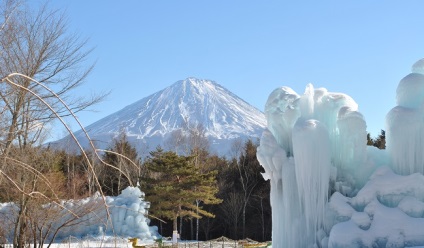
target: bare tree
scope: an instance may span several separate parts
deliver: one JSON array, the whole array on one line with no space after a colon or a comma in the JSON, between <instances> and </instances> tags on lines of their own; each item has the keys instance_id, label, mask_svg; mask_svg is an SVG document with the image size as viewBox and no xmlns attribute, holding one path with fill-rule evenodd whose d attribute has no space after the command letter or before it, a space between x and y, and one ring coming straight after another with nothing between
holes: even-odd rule
<instances>
[{"instance_id":1,"label":"bare tree","mask_svg":"<svg viewBox=\"0 0 424 248\"><path fill-rule=\"evenodd\" d=\"M256 158L256 146L251 140L247 140L243 148L243 151L240 155L239 160L235 164L237 168L239 178L238 179L241 186L242 198L242 237L245 238L246 230L246 211L252 195L257 188L262 177L259 173L260 169L260 165Z\"/></svg>"},{"instance_id":2,"label":"bare tree","mask_svg":"<svg viewBox=\"0 0 424 248\"><path fill-rule=\"evenodd\" d=\"M87 40L82 40L75 34L71 34L67 29L67 22L64 14L56 10L50 10L46 4L34 11L27 6L11 0L5 0L5 7L10 6L4 12L0 41L0 77L3 78L12 73L18 72L30 78L17 77L13 80L21 86L39 94L47 102L61 115L68 114L55 96L42 90L31 78L55 90L56 94L65 101L71 103L70 107L75 112L85 109L102 99L102 96L72 98L72 91L81 85L93 67L93 64L83 69L82 65L86 60L92 49L86 49ZM40 139L48 123L56 118L49 109L26 90L9 84L2 84L0 88L0 104L2 125L4 129L3 146L5 151L13 142L21 147L36 144Z\"/></svg>"},{"instance_id":3,"label":"bare tree","mask_svg":"<svg viewBox=\"0 0 424 248\"><path fill-rule=\"evenodd\" d=\"M59 176L54 168L55 162L47 158L36 145L41 143L43 135L48 130L47 125L57 118L71 115L75 117L74 113L85 109L100 100L105 96L79 97L72 97L73 90L80 86L94 65L84 67L84 63L92 49L86 49L87 40L81 40L77 35L69 33L65 16L61 12L49 9L47 5L42 5L39 9L35 10L18 1L12 0L5 0L0 3L0 70L1 81L0 86L0 187L8 189L0 197L15 203L18 210L17 216L13 223L13 247L24 247L29 237L31 223L34 224L33 212L34 206L41 203L40 199L48 200L57 202L60 196L61 189L54 186L51 182L61 182ZM71 102L67 106L64 101Z\"/></svg>"},{"instance_id":4,"label":"bare tree","mask_svg":"<svg viewBox=\"0 0 424 248\"><path fill-rule=\"evenodd\" d=\"M242 211L243 211L243 196L236 192L233 191L228 193L220 207L224 215L224 220L228 226L231 226L232 228L233 237L236 239L238 238L238 227Z\"/></svg>"},{"instance_id":5,"label":"bare tree","mask_svg":"<svg viewBox=\"0 0 424 248\"><path fill-rule=\"evenodd\" d=\"M129 186L137 185L142 174L142 169L141 162L136 149L128 140L126 134L122 131L119 136L115 139L108 150L102 150L105 154L101 157L106 164L103 169L103 175L98 177L103 183L104 191L110 195L117 195L124 189Z\"/></svg>"},{"instance_id":6,"label":"bare tree","mask_svg":"<svg viewBox=\"0 0 424 248\"><path fill-rule=\"evenodd\" d=\"M180 129L173 130L170 134L170 135L166 141L165 149L170 150L176 152L177 154L184 153L185 153L187 149L185 149L186 147L187 139L182 128L178 128Z\"/></svg>"}]
</instances>

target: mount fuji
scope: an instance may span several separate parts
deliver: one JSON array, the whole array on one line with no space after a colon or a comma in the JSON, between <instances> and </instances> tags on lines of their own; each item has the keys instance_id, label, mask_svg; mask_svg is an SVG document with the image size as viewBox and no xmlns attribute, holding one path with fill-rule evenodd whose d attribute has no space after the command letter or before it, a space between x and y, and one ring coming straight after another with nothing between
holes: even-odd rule
<instances>
[{"instance_id":1,"label":"mount fuji","mask_svg":"<svg viewBox=\"0 0 424 248\"><path fill-rule=\"evenodd\" d=\"M144 153L153 150L159 145L165 148L170 146L169 139L173 132L181 130L188 125L192 127L200 125L209 144L210 151L219 155L229 155L232 144L238 139L242 140L259 138L266 126L266 120L263 113L214 81L192 78L188 78L177 82L162 90L140 100L108 116L101 119L85 128L91 138L99 148L105 148L111 145L112 140L124 132L131 143ZM81 144L86 148L88 143L83 132L80 130L74 133ZM59 145L67 144L71 138L68 136L58 141Z\"/></svg>"}]
</instances>

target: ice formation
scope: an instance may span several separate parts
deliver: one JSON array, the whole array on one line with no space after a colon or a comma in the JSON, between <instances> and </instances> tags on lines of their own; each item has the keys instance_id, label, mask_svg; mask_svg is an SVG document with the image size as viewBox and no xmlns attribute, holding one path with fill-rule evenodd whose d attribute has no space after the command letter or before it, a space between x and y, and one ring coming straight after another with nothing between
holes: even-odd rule
<instances>
[{"instance_id":1,"label":"ice formation","mask_svg":"<svg viewBox=\"0 0 424 248\"><path fill-rule=\"evenodd\" d=\"M144 193L137 187L127 187L121 194L115 197L106 196L105 200L109 210L110 218L108 218L103 198L99 194L80 200L70 200L61 202L63 207L48 204L43 207L48 210L51 207L58 208L59 213L54 215L61 218L49 218L50 223L45 223L45 227L51 224L54 231L61 225L71 220L75 219L75 215L81 216L78 220L73 222L74 224L60 229L58 234L55 240L60 240L71 236L79 238L112 236L127 237L136 237L145 241L152 241L160 236L157 231L157 227L148 225L150 221L147 216L147 211L149 207L149 203L144 201ZM0 224L4 231L11 228L3 228L13 224L14 219L13 215L17 212L17 207L12 203L0 203L0 214L8 215L8 220ZM13 234L13 228L7 236L9 241ZM47 240L52 239L50 236Z\"/></svg>"},{"instance_id":2,"label":"ice formation","mask_svg":"<svg viewBox=\"0 0 424 248\"><path fill-rule=\"evenodd\" d=\"M414 172L424 173L424 156L422 155L424 147L424 66L424 60L420 60L412 66L412 72L403 78L399 84L396 93L397 106L390 111L387 116L387 132L391 134L387 139L387 147L390 152L395 172L403 175L407 175Z\"/></svg>"},{"instance_id":3,"label":"ice formation","mask_svg":"<svg viewBox=\"0 0 424 248\"><path fill-rule=\"evenodd\" d=\"M424 245L424 134L424 59L413 65L412 72L400 81L397 91L397 106L388 113L386 120L387 151L366 146L366 122L358 110L358 106L352 98L342 93L332 93L323 88L315 89L311 84L307 85L304 95L299 95L288 87L278 88L271 93L265 107L268 129L263 133L257 155L258 159L265 170L264 178L271 180L271 203L273 211L273 247L402 247Z\"/></svg>"}]
</instances>

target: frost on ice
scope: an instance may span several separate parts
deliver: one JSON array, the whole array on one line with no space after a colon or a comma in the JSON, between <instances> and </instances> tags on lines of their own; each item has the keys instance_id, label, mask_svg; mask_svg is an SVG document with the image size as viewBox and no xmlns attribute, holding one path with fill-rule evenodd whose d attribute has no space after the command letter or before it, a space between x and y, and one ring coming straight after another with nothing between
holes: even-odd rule
<instances>
[{"instance_id":1,"label":"frost on ice","mask_svg":"<svg viewBox=\"0 0 424 248\"><path fill-rule=\"evenodd\" d=\"M265 107L268 129L263 133L257 155L259 161L265 169L264 178L271 180L271 203L273 211L273 231L272 238L274 247L408 247L424 245L424 175L424 86L424 60L420 60L412 66L412 73L401 80L397 89L397 105L386 116L386 129L387 151L366 146L366 123L355 101L345 94L328 92L325 88L315 89L310 83L302 96L287 87L281 87L271 92Z\"/></svg>"}]
</instances>

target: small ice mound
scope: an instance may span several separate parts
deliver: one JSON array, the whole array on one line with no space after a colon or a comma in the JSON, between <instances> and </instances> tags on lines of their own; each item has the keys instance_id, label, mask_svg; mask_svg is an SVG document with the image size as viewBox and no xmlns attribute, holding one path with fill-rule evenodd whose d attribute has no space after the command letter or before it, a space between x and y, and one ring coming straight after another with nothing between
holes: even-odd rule
<instances>
[{"instance_id":1,"label":"small ice mound","mask_svg":"<svg viewBox=\"0 0 424 248\"><path fill-rule=\"evenodd\" d=\"M335 218L335 223L346 221L350 219L352 215L356 212L354 208L347 202L349 202L349 198L344 196L340 193L339 192L335 192L331 197L329 202L327 208Z\"/></svg>"},{"instance_id":2,"label":"small ice mound","mask_svg":"<svg viewBox=\"0 0 424 248\"><path fill-rule=\"evenodd\" d=\"M377 198L380 203L388 207L397 207L400 202L405 196L406 195L400 194L388 194L384 195L378 195Z\"/></svg>"},{"instance_id":3,"label":"small ice mound","mask_svg":"<svg viewBox=\"0 0 424 248\"><path fill-rule=\"evenodd\" d=\"M412 68L412 72L415 73L417 73L424 74L424 59L421 59L419 60L413 64Z\"/></svg>"},{"instance_id":4,"label":"small ice mound","mask_svg":"<svg viewBox=\"0 0 424 248\"><path fill-rule=\"evenodd\" d=\"M144 198L144 192L143 192L137 187L127 187L126 189L122 190L121 194L118 196L121 198L131 199L136 198Z\"/></svg>"},{"instance_id":5,"label":"small ice mound","mask_svg":"<svg viewBox=\"0 0 424 248\"><path fill-rule=\"evenodd\" d=\"M421 200L424 196L424 175L417 173L406 176L397 175L388 167L382 166L377 169L366 184L350 202L355 206L365 206L375 200L379 200L384 205L390 207L395 207L402 198L409 195Z\"/></svg>"},{"instance_id":6,"label":"small ice mound","mask_svg":"<svg viewBox=\"0 0 424 248\"><path fill-rule=\"evenodd\" d=\"M368 236L366 232L358 227L353 221L349 220L349 221L342 222L335 225L331 230L328 240L328 247L335 248L345 248L368 247L372 247L367 244L371 243L365 241L369 241L364 237Z\"/></svg>"},{"instance_id":7,"label":"small ice mound","mask_svg":"<svg viewBox=\"0 0 424 248\"><path fill-rule=\"evenodd\" d=\"M336 181L334 184L334 189L342 194L346 196L348 196L352 194L353 190L351 183L344 181Z\"/></svg>"},{"instance_id":8,"label":"small ice mound","mask_svg":"<svg viewBox=\"0 0 424 248\"><path fill-rule=\"evenodd\" d=\"M397 105L409 108L422 108L424 101L424 74L414 73L410 73L401 80L398 86L396 91L396 95Z\"/></svg>"},{"instance_id":9,"label":"small ice mound","mask_svg":"<svg viewBox=\"0 0 424 248\"><path fill-rule=\"evenodd\" d=\"M325 216L324 223L324 228L327 234L331 231L332 227L339 223L342 223L350 220L352 216L356 211L349 203L349 198L344 196L338 192L335 192L331 197L328 203L327 203Z\"/></svg>"},{"instance_id":10,"label":"small ice mound","mask_svg":"<svg viewBox=\"0 0 424 248\"><path fill-rule=\"evenodd\" d=\"M367 230L369 229L371 224L371 220L367 213L363 212L354 212L351 218L351 219L357 226L363 230Z\"/></svg>"},{"instance_id":11,"label":"small ice mound","mask_svg":"<svg viewBox=\"0 0 424 248\"><path fill-rule=\"evenodd\" d=\"M419 200L415 198L410 196L407 196L402 199L402 201L398 204L398 208L408 215L408 216L416 218L423 218L424 216L424 202L420 201Z\"/></svg>"}]
</instances>

